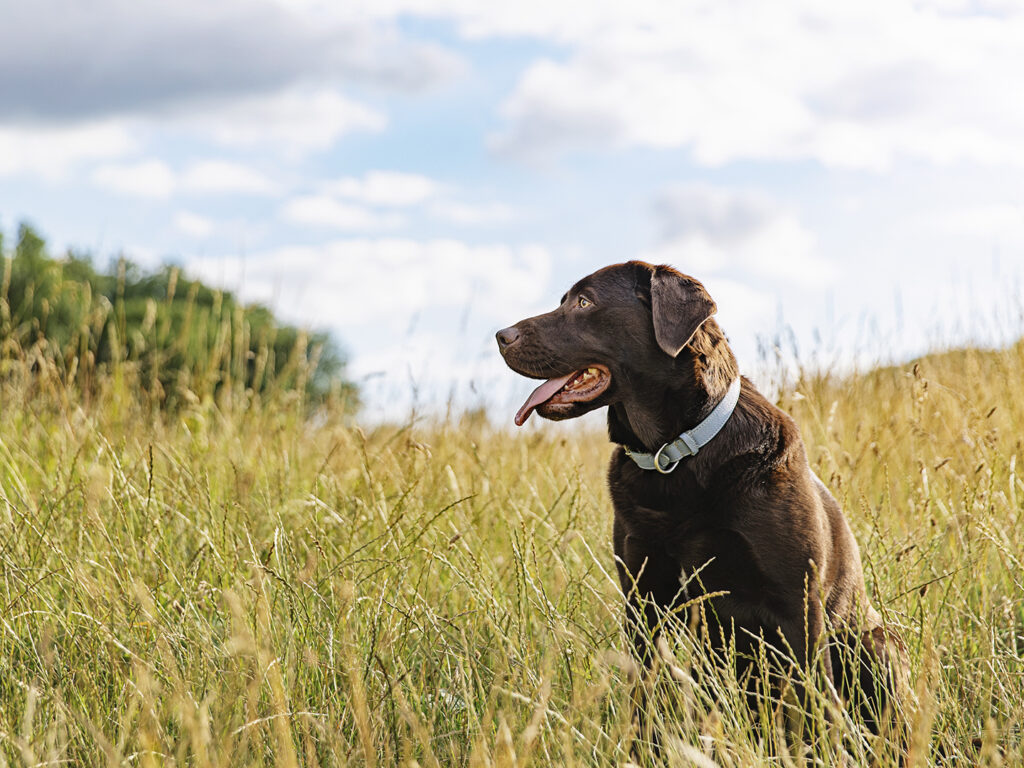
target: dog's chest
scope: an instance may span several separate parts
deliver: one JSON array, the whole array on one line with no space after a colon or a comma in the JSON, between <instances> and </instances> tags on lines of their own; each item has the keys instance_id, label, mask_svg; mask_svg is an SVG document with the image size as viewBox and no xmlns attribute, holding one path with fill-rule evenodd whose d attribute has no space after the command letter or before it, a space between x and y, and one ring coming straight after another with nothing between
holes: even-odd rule
<instances>
[{"instance_id":1,"label":"dog's chest","mask_svg":"<svg viewBox=\"0 0 1024 768\"><path fill-rule=\"evenodd\" d=\"M657 572L665 574L672 583L659 589L659 593L675 595L674 601L690 601L705 595L712 597L708 603L719 621L748 629L756 634L765 622L765 617L777 613L779 589L775 573L764 567L764 560L751 541L742 531L711 523L715 516L706 514L679 514L678 510L662 511L633 505L616 512L633 545L647 554L639 558L640 567L630 578L637 578L644 568L658 560Z\"/></svg>"},{"instance_id":2,"label":"dog's chest","mask_svg":"<svg viewBox=\"0 0 1024 768\"><path fill-rule=\"evenodd\" d=\"M666 537L675 540L708 525L713 518L714 500L690 473L681 468L674 475L666 476L651 472L641 472L614 462L609 472L609 489L616 515L622 525L634 535L653 540L662 540Z\"/></svg>"},{"instance_id":3,"label":"dog's chest","mask_svg":"<svg viewBox=\"0 0 1024 768\"><path fill-rule=\"evenodd\" d=\"M734 516L735 509L721 505L721 494L709 493L691 475L681 474L671 479L646 475L615 478L614 470L610 474L612 499L617 523L635 546L646 551L648 558L671 561L689 599L701 592L728 593L728 613L732 613L746 625L751 617L760 615L765 604L770 602L777 575L765 568L764 553L759 551Z\"/></svg>"}]
</instances>

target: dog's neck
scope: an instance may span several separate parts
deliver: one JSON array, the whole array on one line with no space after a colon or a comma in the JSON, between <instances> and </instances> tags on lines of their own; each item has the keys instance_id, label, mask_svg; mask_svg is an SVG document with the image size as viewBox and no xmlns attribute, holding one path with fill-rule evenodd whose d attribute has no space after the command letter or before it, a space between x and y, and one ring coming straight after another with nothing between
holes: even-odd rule
<instances>
[{"instance_id":1,"label":"dog's neck","mask_svg":"<svg viewBox=\"0 0 1024 768\"><path fill-rule=\"evenodd\" d=\"M657 377L646 376L643 381L633 381L628 398L611 405L608 412L609 439L633 450L652 452L702 421L725 395L730 385L738 375L738 365L721 329L712 318L702 325L679 355L665 366L664 375Z\"/></svg>"}]
</instances>

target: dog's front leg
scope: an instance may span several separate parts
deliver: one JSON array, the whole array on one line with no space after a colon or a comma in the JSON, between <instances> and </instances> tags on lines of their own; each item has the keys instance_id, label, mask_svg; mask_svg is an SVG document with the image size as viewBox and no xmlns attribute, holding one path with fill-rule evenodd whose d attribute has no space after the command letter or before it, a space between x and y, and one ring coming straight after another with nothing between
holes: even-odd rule
<instances>
[{"instance_id":1,"label":"dog's front leg","mask_svg":"<svg viewBox=\"0 0 1024 768\"><path fill-rule=\"evenodd\" d=\"M656 654L655 643L660 633L660 625L669 609L670 610L680 591L680 570L677 562L666 553L658 544L647 542L626 532L617 520L614 527L614 541L617 569L621 588L626 599L625 630L637 660L646 670L651 667Z\"/></svg>"},{"instance_id":2,"label":"dog's front leg","mask_svg":"<svg viewBox=\"0 0 1024 768\"><path fill-rule=\"evenodd\" d=\"M835 730L837 712L842 706L842 701L838 694L830 650L826 639L823 606L817 600L809 599L805 601L803 615L793 617L788 621L780 622L779 629L784 648L782 655L777 657L780 690L777 698L784 710L783 721L787 735L794 740L792 744L807 744L810 739L823 737L831 741L839 736ZM816 665L824 678L822 687L814 686ZM820 691L825 697L812 702L812 691ZM815 733L822 725L825 731Z\"/></svg>"},{"instance_id":3,"label":"dog's front leg","mask_svg":"<svg viewBox=\"0 0 1024 768\"><path fill-rule=\"evenodd\" d=\"M656 643L659 636L661 623L679 593L679 566L662 549L626 532L617 519L613 531L618 576L625 598L624 629L639 667L640 673L633 694L633 715L639 736L649 743L655 754L659 751L657 733L653 730L648 692L649 674L657 654Z\"/></svg>"}]
</instances>

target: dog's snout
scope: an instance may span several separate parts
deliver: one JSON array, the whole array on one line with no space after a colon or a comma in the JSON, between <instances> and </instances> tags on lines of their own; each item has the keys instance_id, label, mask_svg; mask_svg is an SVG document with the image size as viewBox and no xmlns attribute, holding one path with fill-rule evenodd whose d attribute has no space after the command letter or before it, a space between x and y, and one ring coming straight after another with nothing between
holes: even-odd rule
<instances>
[{"instance_id":1,"label":"dog's snout","mask_svg":"<svg viewBox=\"0 0 1024 768\"><path fill-rule=\"evenodd\" d=\"M513 326L501 330L497 332L496 337L500 351L504 353L507 349L518 341L521 335L519 330Z\"/></svg>"}]
</instances>

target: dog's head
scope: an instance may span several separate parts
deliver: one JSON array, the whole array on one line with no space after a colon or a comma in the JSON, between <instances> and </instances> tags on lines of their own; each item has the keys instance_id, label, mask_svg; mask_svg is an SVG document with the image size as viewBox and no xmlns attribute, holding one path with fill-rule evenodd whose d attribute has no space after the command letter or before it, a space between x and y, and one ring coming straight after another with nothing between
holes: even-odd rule
<instances>
[{"instance_id":1,"label":"dog's head","mask_svg":"<svg viewBox=\"0 0 1024 768\"><path fill-rule=\"evenodd\" d=\"M654 266L639 261L609 266L580 280L563 296L559 306L551 312L521 321L496 333L499 348L508 366L520 375L547 380L534 391L516 415L516 423L522 425L534 409L545 418L557 420L577 417L591 410L617 402L626 389L676 369L682 353L700 328L716 310L716 305L700 282L665 266Z\"/></svg>"}]
</instances>

